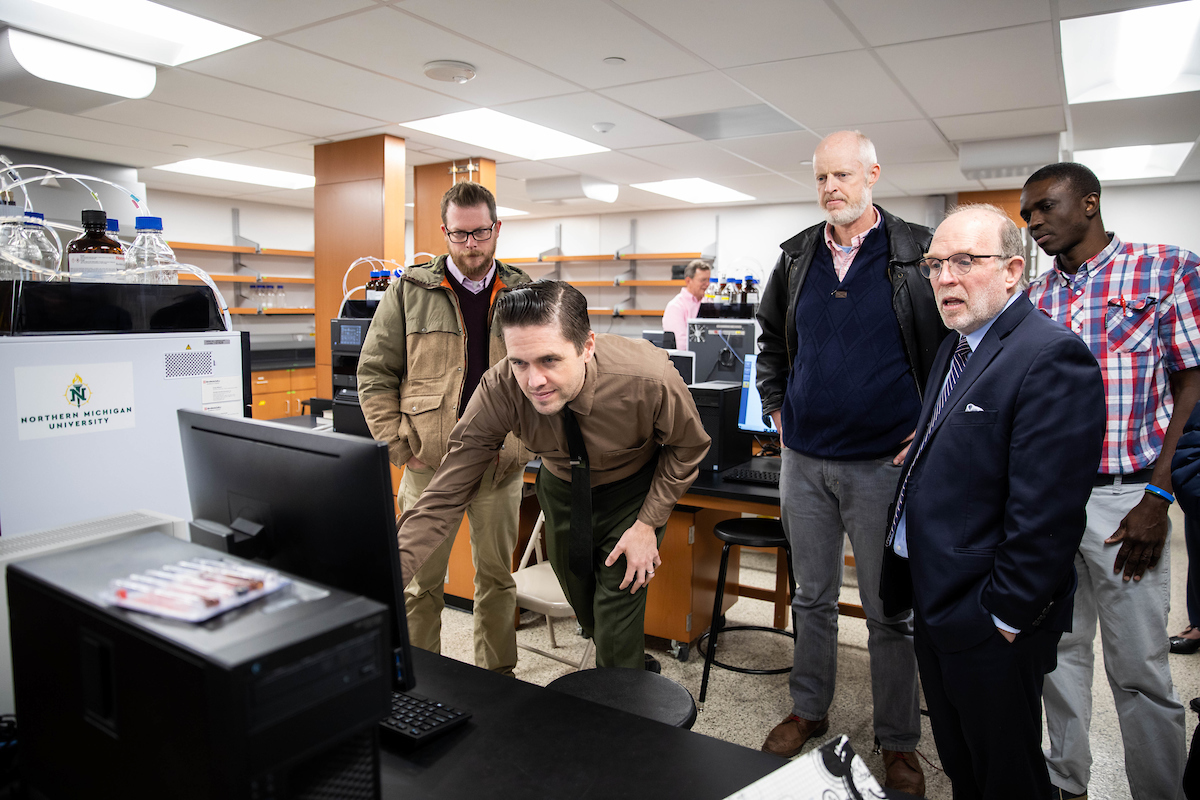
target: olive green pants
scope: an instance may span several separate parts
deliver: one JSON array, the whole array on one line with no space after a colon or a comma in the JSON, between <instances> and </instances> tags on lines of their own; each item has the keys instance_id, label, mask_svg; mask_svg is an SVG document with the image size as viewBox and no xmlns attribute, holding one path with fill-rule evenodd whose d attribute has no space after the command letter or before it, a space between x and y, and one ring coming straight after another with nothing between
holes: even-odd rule
<instances>
[{"instance_id":1,"label":"olive green pants","mask_svg":"<svg viewBox=\"0 0 1200 800\"><path fill-rule=\"evenodd\" d=\"M592 488L594 573L588 576L577 576L569 568L571 508L571 483L557 478L544 467L538 473L536 491L545 519L545 535L549 560L586 636L595 640L597 666L644 669L644 623L647 587L643 587L633 594L620 588L627 566L623 556L611 567L603 563L622 536L636 520L650 487L657 461L653 460L638 473L622 481ZM656 531L660 545L665 531L665 526Z\"/></svg>"}]
</instances>

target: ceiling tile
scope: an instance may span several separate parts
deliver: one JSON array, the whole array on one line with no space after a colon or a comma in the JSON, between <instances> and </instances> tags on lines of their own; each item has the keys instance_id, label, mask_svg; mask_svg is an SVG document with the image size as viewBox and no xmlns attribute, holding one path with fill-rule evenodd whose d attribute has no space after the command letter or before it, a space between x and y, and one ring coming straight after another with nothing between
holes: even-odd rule
<instances>
[{"instance_id":1,"label":"ceiling tile","mask_svg":"<svg viewBox=\"0 0 1200 800\"><path fill-rule=\"evenodd\" d=\"M279 204L304 208L313 208L315 204L315 191L311 189L285 190L274 189L262 192L250 193L242 195L234 195L235 199L242 197L258 202Z\"/></svg>"},{"instance_id":2,"label":"ceiling tile","mask_svg":"<svg viewBox=\"0 0 1200 800\"><path fill-rule=\"evenodd\" d=\"M129 100L84 112L81 116L168 133L195 137L250 148L265 147L289 143L308 138L307 135L259 125L224 116L217 116L209 113L167 106L150 100Z\"/></svg>"},{"instance_id":3,"label":"ceiling tile","mask_svg":"<svg viewBox=\"0 0 1200 800\"><path fill-rule=\"evenodd\" d=\"M249 86L377 119L398 122L469 109L468 104L389 78L346 65L272 41L263 41L189 63L190 70Z\"/></svg>"},{"instance_id":4,"label":"ceiling tile","mask_svg":"<svg viewBox=\"0 0 1200 800\"><path fill-rule=\"evenodd\" d=\"M432 151L419 152L406 148L405 157L406 166L415 166L441 162L454 159L448 159L436 154Z\"/></svg>"},{"instance_id":5,"label":"ceiling tile","mask_svg":"<svg viewBox=\"0 0 1200 800\"><path fill-rule=\"evenodd\" d=\"M731 176L714 181L721 185L749 195L758 200L770 200L780 202L810 201L813 196L813 189L807 184L802 184L778 174L759 174L761 175Z\"/></svg>"},{"instance_id":6,"label":"ceiling tile","mask_svg":"<svg viewBox=\"0 0 1200 800\"><path fill-rule=\"evenodd\" d=\"M306 161L310 164L310 169L314 158L314 148L316 144L323 143L323 140L309 140L304 142L300 142L263 148L264 151L277 153L283 155L289 156L293 158Z\"/></svg>"},{"instance_id":7,"label":"ceiling tile","mask_svg":"<svg viewBox=\"0 0 1200 800\"><path fill-rule=\"evenodd\" d=\"M0 117L4 116L24 110L29 107L5 102L0 102Z\"/></svg>"},{"instance_id":8,"label":"ceiling tile","mask_svg":"<svg viewBox=\"0 0 1200 800\"><path fill-rule=\"evenodd\" d=\"M632 110L612 100L589 92L504 105L496 108L497 111L519 117L612 149L689 141L695 141L696 137L638 111ZM607 133L600 134L592 128L593 123L604 121L614 123L615 127Z\"/></svg>"},{"instance_id":9,"label":"ceiling tile","mask_svg":"<svg viewBox=\"0 0 1200 800\"><path fill-rule=\"evenodd\" d=\"M39 131L7 127L7 118L0 127L0 148L9 147L105 162L119 165L137 167L160 157L158 153L149 154L139 147L93 141L89 139L65 136Z\"/></svg>"},{"instance_id":10,"label":"ceiling tile","mask_svg":"<svg viewBox=\"0 0 1200 800\"><path fill-rule=\"evenodd\" d=\"M811 128L849 126L872 122L914 119L922 115L870 53L856 51L783 61L729 70L729 76L801 123ZM832 79L836 79L836 86L853 86L854 102L838 102L830 93L836 89Z\"/></svg>"},{"instance_id":11,"label":"ceiling tile","mask_svg":"<svg viewBox=\"0 0 1200 800\"><path fill-rule=\"evenodd\" d=\"M314 175L314 166L312 158L302 159L263 150L247 150L238 152L227 153L220 156L220 161L289 172L305 175Z\"/></svg>"},{"instance_id":12,"label":"ceiling tile","mask_svg":"<svg viewBox=\"0 0 1200 800\"><path fill-rule=\"evenodd\" d=\"M909 163L882 164L882 174L893 185L910 195L931 194L964 191L978 191L983 189L983 185L978 181L973 181L964 177L959 169L958 160L917 164Z\"/></svg>"},{"instance_id":13,"label":"ceiling tile","mask_svg":"<svg viewBox=\"0 0 1200 800\"><path fill-rule=\"evenodd\" d=\"M1022 109L936 118L934 121L946 137L953 141L966 141L1025 136L1066 131L1065 115L1061 105Z\"/></svg>"},{"instance_id":14,"label":"ceiling tile","mask_svg":"<svg viewBox=\"0 0 1200 800\"><path fill-rule=\"evenodd\" d=\"M577 92L580 87L430 23L420 18L391 7L380 8L282 36L280 40L319 54L452 96L463 101L488 106L527 99ZM475 67L477 76L466 84L458 85L426 78L422 66L432 60L453 60L467 62Z\"/></svg>"},{"instance_id":15,"label":"ceiling tile","mask_svg":"<svg viewBox=\"0 0 1200 800\"><path fill-rule=\"evenodd\" d=\"M597 88L704 71L708 66L608 3L591 0L525 0L521 3L481 2L474 0L407 0L401 8L452 30L468 30L466 36L583 86ZM603 63L603 58L617 55L627 60L616 66Z\"/></svg>"},{"instance_id":16,"label":"ceiling tile","mask_svg":"<svg viewBox=\"0 0 1200 800\"><path fill-rule=\"evenodd\" d=\"M576 173L563 167L546 162L524 161L515 161L504 164L498 164L496 168L497 176L517 181L521 181L533 178L556 177L571 175Z\"/></svg>"},{"instance_id":17,"label":"ceiling tile","mask_svg":"<svg viewBox=\"0 0 1200 800\"><path fill-rule=\"evenodd\" d=\"M315 23L376 5L372 0L286 0L286 4L276 0L272 2L227 2L223 0L155 0L161 4L261 36L267 36Z\"/></svg>"},{"instance_id":18,"label":"ceiling tile","mask_svg":"<svg viewBox=\"0 0 1200 800\"><path fill-rule=\"evenodd\" d=\"M801 162L811 160L820 137L808 132L796 132L732 140L726 140L719 143L721 149L742 157L756 165L777 172L803 172L806 168L811 171L811 165L806 165Z\"/></svg>"},{"instance_id":19,"label":"ceiling tile","mask_svg":"<svg viewBox=\"0 0 1200 800\"><path fill-rule=\"evenodd\" d=\"M761 168L721 148L719 144L703 142L692 142L651 147L630 149L623 152L649 162L654 163L678 173L675 177L699 177L713 180L730 175L746 175L763 172Z\"/></svg>"},{"instance_id":20,"label":"ceiling tile","mask_svg":"<svg viewBox=\"0 0 1200 800\"><path fill-rule=\"evenodd\" d=\"M1061 104L1063 100L1060 85L1062 66L1056 55L1052 27L1049 22L1012 28L878 48L876 51L927 114L937 117ZM953 53L970 54L962 69L947 63L947 55Z\"/></svg>"},{"instance_id":21,"label":"ceiling tile","mask_svg":"<svg viewBox=\"0 0 1200 800\"><path fill-rule=\"evenodd\" d=\"M619 184L656 181L676 177L671 171L619 152L609 152L554 159L549 159L545 163L559 166L572 172Z\"/></svg>"},{"instance_id":22,"label":"ceiling tile","mask_svg":"<svg viewBox=\"0 0 1200 800\"><path fill-rule=\"evenodd\" d=\"M723 0L616 0L619 4L656 29L715 66L722 68L860 48L860 42L823 0L742 0L738 2Z\"/></svg>"},{"instance_id":23,"label":"ceiling tile","mask_svg":"<svg viewBox=\"0 0 1200 800\"><path fill-rule=\"evenodd\" d=\"M165 191L221 197L230 197L237 193L245 191L246 185L195 176L182 175L151 169L139 169L138 176L150 191Z\"/></svg>"},{"instance_id":24,"label":"ceiling tile","mask_svg":"<svg viewBox=\"0 0 1200 800\"><path fill-rule=\"evenodd\" d=\"M1177 1L1175 0L1059 0L1059 10L1060 18L1064 19L1110 13L1138 8L1160 5Z\"/></svg>"},{"instance_id":25,"label":"ceiling tile","mask_svg":"<svg viewBox=\"0 0 1200 800\"><path fill-rule=\"evenodd\" d=\"M922 0L919 11L915 11L910 3L881 3L876 0L836 0L837 5L871 45L875 46L949 36L977 31L1051 20L1050 6L1047 0L1006 0L1002 2L963 2L959 0Z\"/></svg>"},{"instance_id":26,"label":"ceiling tile","mask_svg":"<svg viewBox=\"0 0 1200 800\"><path fill-rule=\"evenodd\" d=\"M886 170L889 164L938 161L957 158L957 152L943 139L938 130L931 122L924 120L907 121L873 124L860 126L861 132L870 138L875 145L879 162ZM824 136L835 132L835 128L819 132Z\"/></svg>"},{"instance_id":27,"label":"ceiling tile","mask_svg":"<svg viewBox=\"0 0 1200 800\"><path fill-rule=\"evenodd\" d=\"M187 108L300 132L315 137L362 129L378 124L381 120L377 118L352 114L182 69L160 69L157 85L149 99L173 106Z\"/></svg>"},{"instance_id":28,"label":"ceiling tile","mask_svg":"<svg viewBox=\"0 0 1200 800\"><path fill-rule=\"evenodd\" d=\"M706 72L604 89L599 93L657 118L698 113L759 103L759 98L742 88L732 80L719 72Z\"/></svg>"},{"instance_id":29,"label":"ceiling tile","mask_svg":"<svg viewBox=\"0 0 1200 800\"><path fill-rule=\"evenodd\" d=\"M144 154L132 166L169 163L185 158L208 157L237 150L234 146L181 135L148 130L137 126L120 124L35 109L8 117L3 120L5 126L47 134L52 134L122 147L136 148Z\"/></svg>"},{"instance_id":30,"label":"ceiling tile","mask_svg":"<svg viewBox=\"0 0 1200 800\"><path fill-rule=\"evenodd\" d=\"M1193 141L1200 135L1200 91L1170 95L1071 105L1073 149L1080 150L1143 144L1158 144Z\"/></svg>"}]
</instances>

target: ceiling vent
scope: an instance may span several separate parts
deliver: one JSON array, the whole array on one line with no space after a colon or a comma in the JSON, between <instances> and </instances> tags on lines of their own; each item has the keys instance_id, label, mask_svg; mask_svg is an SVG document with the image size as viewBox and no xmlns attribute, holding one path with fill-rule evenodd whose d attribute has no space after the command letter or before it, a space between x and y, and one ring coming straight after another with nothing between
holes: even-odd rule
<instances>
[{"instance_id":1,"label":"ceiling vent","mask_svg":"<svg viewBox=\"0 0 1200 800\"><path fill-rule=\"evenodd\" d=\"M590 200L612 203L617 199L619 189L618 185L581 175L562 176L526 180L526 194L531 201L541 203L566 202Z\"/></svg>"},{"instance_id":2,"label":"ceiling vent","mask_svg":"<svg viewBox=\"0 0 1200 800\"><path fill-rule=\"evenodd\" d=\"M1061 160L1060 133L1032 136L958 143L960 170L967 179L980 180L1020 177L1026 177L1041 167Z\"/></svg>"}]
</instances>

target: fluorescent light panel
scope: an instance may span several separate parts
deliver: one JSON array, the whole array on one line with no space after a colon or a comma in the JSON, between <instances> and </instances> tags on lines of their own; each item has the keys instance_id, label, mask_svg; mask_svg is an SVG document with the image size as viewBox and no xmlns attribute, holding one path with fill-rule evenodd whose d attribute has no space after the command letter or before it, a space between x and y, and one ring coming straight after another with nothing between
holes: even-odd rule
<instances>
[{"instance_id":1,"label":"fluorescent light panel","mask_svg":"<svg viewBox=\"0 0 1200 800\"><path fill-rule=\"evenodd\" d=\"M756 198L700 178L687 178L645 183L630 184L635 188L691 203L724 203L751 200Z\"/></svg>"},{"instance_id":2,"label":"fluorescent light panel","mask_svg":"<svg viewBox=\"0 0 1200 800\"><path fill-rule=\"evenodd\" d=\"M144 98L152 92L156 84L156 68L151 65L14 29L2 31L13 57L30 74L43 80L132 99Z\"/></svg>"},{"instance_id":3,"label":"fluorescent light panel","mask_svg":"<svg viewBox=\"0 0 1200 800\"><path fill-rule=\"evenodd\" d=\"M404 123L401 126L487 149L531 160L539 160L605 152L610 149L561 132L489 109L482 108Z\"/></svg>"},{"instance_id":4,"label":"fluorescent light panel","mask_svg":"<svg viewBox=\"0 0 1200 800\"><path fill-rule=\"evenodd\" d=\"M210 178L288 189L310 188L315 186L315 177L307 175L213 160L196 158L155 167L155 169Z\"/></svg>"},{"instance_id":5,"label":"fluorescent light panel","mask_svg":"<svg viewBox=\"0 0 1200 800\"><path fill-rule=\"evenodd\" d=\"M1060 24L1064 73L1069 104L1085 103L1170 94L1200 90L1200 49L1197 45L1197 33L1200 28L1200 0L1188 0L1115 13L1063 20Z\"/></svg>"},{"instance_id":6,"label":"fluorescent light panel","mask_svg":"<svg viewBox=\"0 0 1200 800\"><path fill-rule=\"evenodd\" d=\"M500 206L496 206L497 217L506 217L526 215L530 212Z\"/></svg>"},{"instance_id":7,"label":"fluorescent light panel","mask_svg":"<svg viewBox=\"0 0 1200 800\"><path fill-rule=\"evenodd\" d=\"M94 48L158 64L174 66L255 41L260 37L146 0L0 0L0 19L16 27Z\"/></svg>"},{"instance_id":8,"label":"fluorescent light panel","mask_svg":"<svg viewBox=\"0 0 1200 800\"><path fill-rule=\"evenodd\" d=\"M1192 150L1193 142L1131 146L1079 151L1074 152L1074 160L1089 167L1101 181L1111 181L1171 177L1175 175Z\"/></svg>"}]
</instances>

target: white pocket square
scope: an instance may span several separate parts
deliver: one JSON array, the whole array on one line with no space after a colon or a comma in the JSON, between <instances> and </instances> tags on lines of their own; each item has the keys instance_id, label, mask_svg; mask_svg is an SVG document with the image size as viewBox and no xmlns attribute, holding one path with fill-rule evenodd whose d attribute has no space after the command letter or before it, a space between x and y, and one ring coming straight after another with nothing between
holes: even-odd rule
<instances>
[{"instance_id":1,"label":"white pocket square","mask_svg":"<svg viewBox=\"0 0 1200 800\"><path fill-rule=\"evenodd\" d=\"M984 411L984 409L970 402L965 408L965 412L980 412Z\"/></svg>"}]
</instances>

